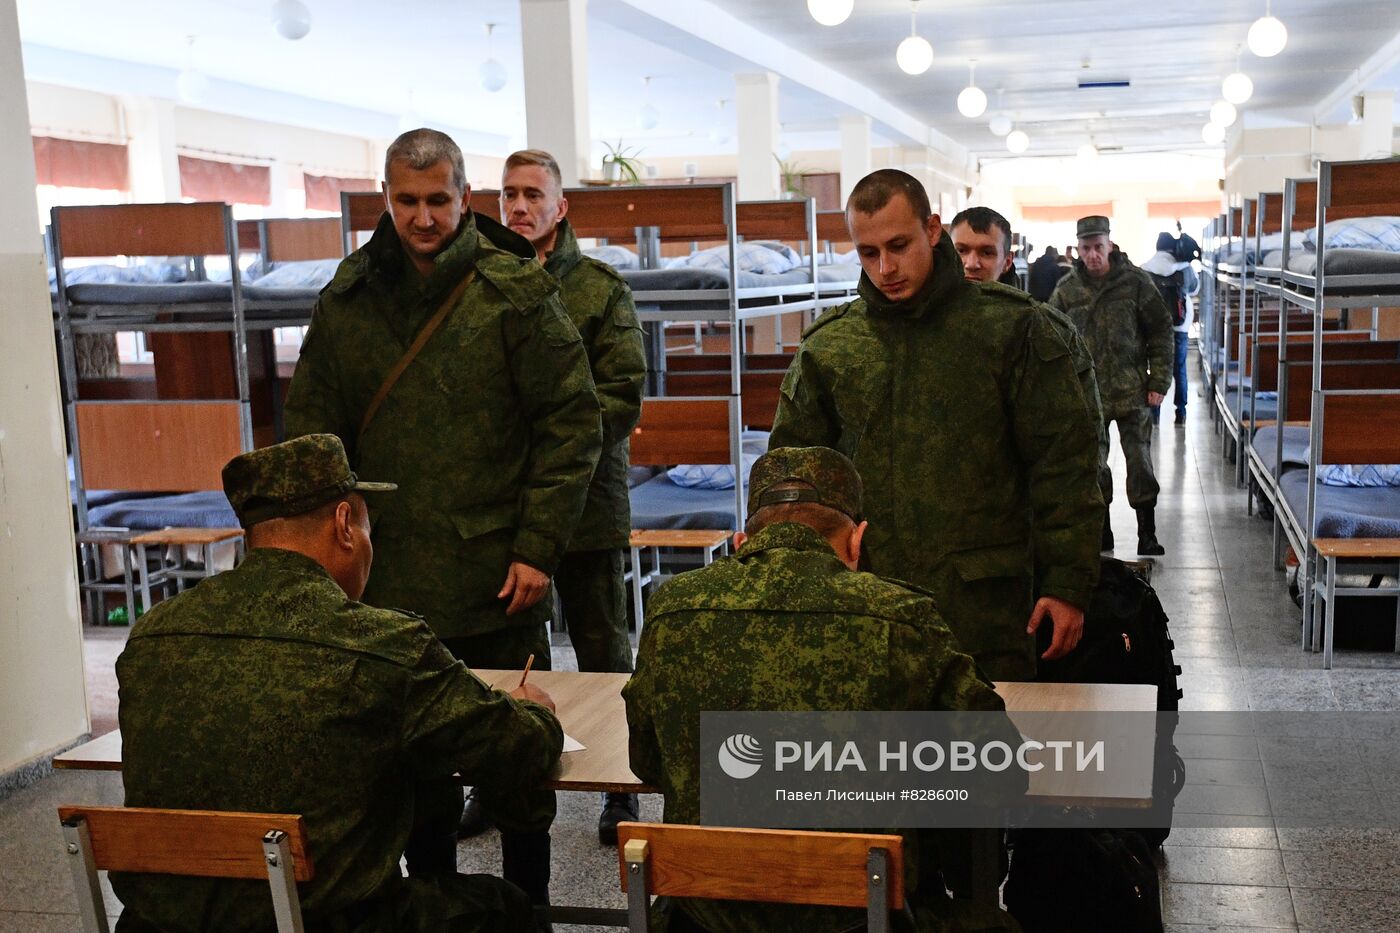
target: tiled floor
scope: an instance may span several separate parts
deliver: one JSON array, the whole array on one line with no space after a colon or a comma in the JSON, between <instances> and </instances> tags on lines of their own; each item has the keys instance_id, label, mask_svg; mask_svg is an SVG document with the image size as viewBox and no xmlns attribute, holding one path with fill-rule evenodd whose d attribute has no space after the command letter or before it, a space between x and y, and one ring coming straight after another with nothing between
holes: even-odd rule
<instances>
[{"instance_id":1,"label":"tiled floor","mask_svg":"<svg viewBox=\"0 0 1400 933\"><path fill-rule=\"evenodd\" d=\"M1395 729L1388 740L1358 750L1327 735L1242 743L1217 736L1182 736L1189 784L1176 804L1180 819L1162 853L1163 903L1169 932L1258 930L1389 931L1400 929L1400 831L1279 826L1272 815L1285 803L1326 813L1355 808L1359 827L1395 817L1400 804L1395 786L1370 776L1400 772ZM1234 487L1232 470L1224 465L1201 398L1194 398L1187 429L1160 428L1156 456L1162 489L1157 528L1169 554L1159 560L1152 581L1171 619L1188 710L1400 710L1400 655L1339 650L1333 671L1321 671L1320 657L1299 649L1299 614L1271 566L1269 525L1245 514L1244 493ZM118 776L61 772L0 803L0 933L75 930L78 920L53 808L60 802L117 803L122 795ZM555 901L620 908L615 853L596 845L597 800L590 795L562 794L554 836ZM109 630L88 641L93 698L111 703L110 666L121 643ZM494 832L461 845L460 862L465 870L499 871L499 849ZM1134 516L1121 495L1112 508L1119 543L1132 542ZM572 651L556 646L555 666L573 667ZM658 818L658 800L643 799L643 818ZM1122 489L1121 459L1115 452L1117 482Z\"/></svg>"}]
</instances>

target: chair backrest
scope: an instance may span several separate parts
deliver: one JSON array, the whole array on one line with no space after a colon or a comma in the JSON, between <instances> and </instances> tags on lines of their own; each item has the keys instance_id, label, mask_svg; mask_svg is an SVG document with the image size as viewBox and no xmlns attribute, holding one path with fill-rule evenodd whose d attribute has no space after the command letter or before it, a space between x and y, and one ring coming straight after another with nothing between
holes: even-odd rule
<instances>
[{"instance_id":1,"label":"chair backrest","mask_svg":"<svg viewBox=\"0 0 1400 933\"><path fill-rule=\"evenodd\" d=\"M904 907L902 837L895 835L731 828L625 822L618 826L619 854L622 886L629 900L629 929L635 933L646 930L650 895L866 908L869 932L889 930L889 912Z\"/></svg>"},{"instance_id":2,"label":"chair backrest","mask_svg":"<svg viewBox=\"0 0 1400 933\"><path fill-rule=\"evenodd\" d=\"M279 933L301 933L302 923L296 881L310 881L314 876L303 818L299 815L161 809L63 806L58 808L85 931L107 933L108 928L103 898L96 874L98 870L269 881Z\"/></svg>"}]
</instances>

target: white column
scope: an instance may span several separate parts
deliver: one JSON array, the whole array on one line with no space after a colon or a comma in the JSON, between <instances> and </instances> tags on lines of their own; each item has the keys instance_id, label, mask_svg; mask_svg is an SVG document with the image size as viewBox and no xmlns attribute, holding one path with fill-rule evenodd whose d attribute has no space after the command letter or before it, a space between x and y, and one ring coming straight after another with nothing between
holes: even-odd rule
<instances>
[{"instance_id":1,"label":"white column","mask_svg":"<svg viewBox=\"0 0 1400 933\"><path fill-rule=\"evenodd\" d=\"M854 186L872 170L872 147L871 118L865 114L846 114L839 117L840 145L840 181L841 203L845 204Z\"/></svg>"},{"instance_id":2,"label":"white column","mask_svg":"<svg viewBox=\"0 0 1400 933\"><path fill-rule=\"evenodd\" d=\"M520 0L528 147L550 151L559 163L565 186L572 186L591 176L590 159L589 99L587 65L587 0Z\"/></svg>"},{"instance_id":3,"label":"white column","mask_svg":"<svg viewBox=\"0 0 1400 933\"><path fill-rule=\"evenodd\" d=\"M0 0L0 323L6 336L0 342L0 608L0 788L1 796L21 767L82 736L89 728L85 697L80 617L55 346L44 267L35 190L36 181L15 0Z\"/></svg>"},{"instance_id":4,"label":"white column","mask_svg":"<svg viewBox=\"0 0 1400 933\"><path fill-rule=\"evenodd\" d=\"M291 165L281 158L273 160L269 166L270 201L266 216L273 218L289 217L288 191L291 186L294 173Z\"/></svg>"},{"instance_id":5,"label":"white column","mask_svg":"<svg viewBox=\"0 0 1400 933\"><path fill-rule=\"evenodd\" d=\"M778 76L770 71L736 75L736 104L738 159L738 195L741 200L761 200L777 198L781 191L780 173L775 155L779 145L778 100L777 96Z\"/></svg>"},{"instance_id":6,"label":"white column","mask_svg":"<svg viewBox=\"0 0 1400 933\"><path fill-rule=\"evenodd\" d=\"M1389 157L1393 151L1395 90L1368 90L1363 93L1364 113L1361 130L1360 155L1362 159L1382 158Z\"/></svg>"},{"instance_id":7,"label":"white column","mask_svg":"<svg viewBox=\"0 0 1400 933\"><path fill-rule=\"evenodd\" d=\"M149 98L123 98L121 102L128 139L128 159L132 201L136 203L153 203L179 201L181 196L173 101Z\"/></svg>"}]
</instances>

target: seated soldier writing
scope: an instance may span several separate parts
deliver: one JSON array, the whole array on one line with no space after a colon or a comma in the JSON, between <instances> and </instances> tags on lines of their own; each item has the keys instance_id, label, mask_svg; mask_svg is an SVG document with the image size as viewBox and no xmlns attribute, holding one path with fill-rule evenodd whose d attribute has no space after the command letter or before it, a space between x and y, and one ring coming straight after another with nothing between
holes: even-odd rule
<instances>
[{"instance_id":1,"label":"seated soldier writing","mask_svg":"<svg viewBox=\"0 0 1400 933\"><path fill-rule=\"evenodd\" d=\"M527 931L536 928L528 899L519 889L495 877L446 873L430 879L402 878L398 862L415 818L414 782L457 774L498 796L502 808L543 779L559 759L563 735L548 694L525 684L508 694L490 689L455 659L418 617L360 604L373 556L366 496L390 495L394 485L358 481L337 436L316 433L236 457L223 470L224 489L249 539L250 553L241 565L159 605L137 623L118 662L125 802L132 806L303 814L316 875L299 891L308 931ZM264 885L249 881L113 874L112 886L125 906L118 931L253 931L273 928L272 905Z\"/></svg>"},{"instance_id":2,"label":"seated soldier writing","mask_svg":"<svg viewBox=\"0 0 1400 933\"><path fill-rule=\"evenodd\" d=\"M662 788L666 823L699 823L700 711L1004 710L1003 702L955 640L926 593L856 570L867 525L862 519L862 483L853 463L839 452L823 447L773 449L754 464L749 485L749 518L744 532L736 534L737 553L706 568L682 574L660 587L652 598L633 676L625 688L631 767L640 780ZM864 928L864 912L837 908L680 899L657 907L670 931L800 931L810 933ZM944 929L944 920L956 914L970 920L980 913L974 906L949 902L943 890L937 846L918 847L918 834L906 832L906 892L912 890L921 929ZM1006 915L988 909L966 929L997 929ZM1005 735L1016 736L1007 719Z\"/></svg>"}]
</instances>

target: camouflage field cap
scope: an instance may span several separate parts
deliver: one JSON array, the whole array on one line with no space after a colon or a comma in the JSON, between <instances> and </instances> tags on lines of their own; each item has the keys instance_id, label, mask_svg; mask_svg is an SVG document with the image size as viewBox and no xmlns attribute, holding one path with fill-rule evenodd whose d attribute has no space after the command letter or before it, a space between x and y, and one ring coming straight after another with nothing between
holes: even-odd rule
<instances>
[{"instance_id":1,"label":"camouflage field cap","mask_svg":"<svg viewBox=\"0 0 1400 933\"><path fill-rule=\"evenodd\" d=\"M765 506L795 502L812 502L840 511L855 521L860 521L863 491L861 478L853 462L838 451L824 447L789 447L770 450L756 461L750 474L748 507L750 514ZM813 488L781 489L772 488L790 482L804 483Z\"/></svg>"},{"instance_id":2,"label":"camouflage field cap","mask_svg":"<svg viewBox=\"0 0 1400 933\"><path fill-rule=\"evenodd\" d=\"M396 490L396 484L359 481L351 470L341 440L333 434L310 434L235 457L226 464L221 474L225 493L244 529L273 518L293 516L311 511L350 492L382 492Z\"/></svg>"},{"instance_id":3,"label":"camouflage field cap","mask_svg":"<svg viewBox=\"0 0 1400 933\"><path fill-rule=\"evenodd\" d=\"M1084 238L1099 235L1110 235L1110 219L1102 215L1090 215L1077 220L1077 238Z\"/></svg>"}]
</instances>

